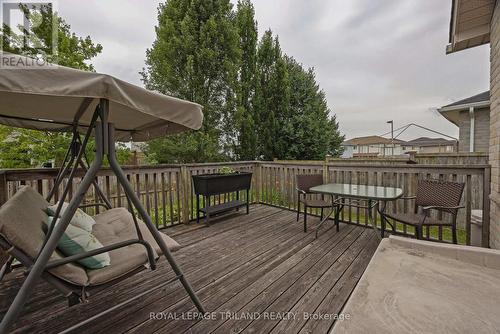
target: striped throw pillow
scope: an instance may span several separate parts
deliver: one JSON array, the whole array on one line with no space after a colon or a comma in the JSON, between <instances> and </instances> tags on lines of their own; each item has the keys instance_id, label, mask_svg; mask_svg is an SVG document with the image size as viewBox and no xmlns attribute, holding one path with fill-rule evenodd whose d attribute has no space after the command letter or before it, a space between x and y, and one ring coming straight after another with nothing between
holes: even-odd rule
<instances>
[{"instance_id":1,"label":"striped throw pillow","mask_svg":"<svg viewBox=\"0 0 500 334\"><path fill-rule=\"evenodd\" d=\"M61 253L68 256L76 255L85 252L101 248L103 246L92 233L71 224L70 223L58 243L57 247ZM104 253L82 259L76 262L89 269L99 269L110 265L110 256L108 252ZM46 224L47 230L53 222L53 217L49 216ZM56 224L60 222L59 218Z\"/></svg>"},{"instance_id":2,"label":"striped throw pillow","mask_svg":"<svg viewBox=\"0 0 500 334\"><path fill-rule=\"evenodd\" d=\"M71 225L78 227L92 233L92 228L96 223L94 219L89 215L79 208L77 209L70 222ZM55 216L56 211L59 203L55 203L57 204L47 207L47 214L50 216ZM59 218L63 215L69 204L70 203L64 202L60 213Z\"/></svg>"}]
</instances>

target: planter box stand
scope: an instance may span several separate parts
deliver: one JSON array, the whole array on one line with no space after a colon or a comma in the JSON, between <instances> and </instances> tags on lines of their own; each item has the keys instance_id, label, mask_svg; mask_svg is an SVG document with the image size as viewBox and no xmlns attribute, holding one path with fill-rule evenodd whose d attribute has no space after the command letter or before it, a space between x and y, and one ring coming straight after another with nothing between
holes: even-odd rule
<instances>
[{"instance_id":1,"label":"planter box stand","mask_svg":"<svg viewBox=\"0 0 500 334\"><path fill-rule=\"evenodd\" d=\"M210 205L210 196L203 196L206 206L200 209L200 195L196 195L197 211L197 224L200 220L200 213L204 213L205 222L208 226L210 223L210 217L214 215L236 209L238 212L240 207L246 207L246 214L249 214L249 191L247 190L247 201L239 201L239 190L236 194L236 200L234 200L220 204L214 205Z\"/></svg>"},{"instance_id":2,"label":"planter box stand","mask_svg":"<svg viewBox=\"0 0 500 334\"><path fill-rule=\"evenodd\" d=\"M193 175L193 181L196 198L196 205L197 223L200 223L200 213L204 214L205 222L208 226L210 223L210 218L214 215L232 210L238 210L242 207L246 207L246 213L249 214L249 189L250 189L252 173L246 172L242 172L238 173L225 175L217 174ZM211 205L211 196L226 194L230 193L236 193L236 199L224 203ZM240 191L246 191L246 201L240 201ZM200 199L201 195L204 199L204 203L205 207L200 208Z\"/></svg>"}]
</instances>

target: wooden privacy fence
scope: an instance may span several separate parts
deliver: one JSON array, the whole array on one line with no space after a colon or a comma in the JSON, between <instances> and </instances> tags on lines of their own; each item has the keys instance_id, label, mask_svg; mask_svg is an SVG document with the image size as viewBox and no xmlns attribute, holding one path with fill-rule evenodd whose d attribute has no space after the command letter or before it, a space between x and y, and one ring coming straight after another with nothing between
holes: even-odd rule
<instances>
[{"instance_id":1,"label":"wooden privacy fence","mask_svg":"<svg viewBox=\"0 0 500 334\"><path fill-rule=\"evenodd\" d=\"M195 206L196 205L191 176L193 175L217 172L220 167L229 166L238 171L253 171L255 162L227 162L229 163L185 164L175 164L167 165L122 167L130 183L157 227L162 228L188 222L196 217ZM45 197L53 186L58 170L49 168L41 169L18 169L0 170L0 205L16 193L19 188L26 185L34 188ZM111 170L104 168L99 173L97 179L99 186L114 207L129 207L122 187L118 185L116 177ZM91 185L83 204L99 202L98 194ZM68 196L65 200L70 201L83 175L80 171L72 182ZM233 198L234 194L221 194L214 199L215 203L222 203ZM67 183L66 178L55 192L54 201L58 201ZM103 209L98 206L85 209L92 214L97 214ZM241 193L242 200L246 200L246 194ZM257 188L253 183L252 188Z\"/></svg>"},{"instance_id":2,"label":"wooden privacy fence","mask_svg":"<svg viewBox=\"0 0 500 334\"><path fill-rule=\"evenodd\" d=\"M459 239L462 243L469 244L474 233L478 233L483 246L487 246L489 238L489 196L490 170L488 165L421 165L393 164L389 165L328 162L258 162L236 162L123 167L126 175L158 228L162 228L191 221L196 217L194 196L191 175L217 172L220 167L228 166L236 170L253 172L252 187L250 193L252 203L261 203L295 210L297 205L296 175L303 174L319 173L323 175L326 182L347 183L367 185L393 186L402 188L406 196L414 195L418 179L429 178L464 182L466 186L462 200L465 207L459 214ZM0 171L0 203L6 202L21 186L26 185L36 188L43 196L47 194L53 183L57 173L57 169L15 169ZM97 180L101 188L114 206L128 206L122 187L117 185L116 178L110 170L104 169L99 172ZM368 213L348 202L340 218L345 222L363 226L368 225ZM451 240L450 231L446 228L431 228L423 233L427 238L447 241ZM413 212L414 200L400 200L388 204L387 211ZM482 227L471 225L472 210L481 210L483 215ZM86 203L97 202L98 196L92 187L85 198ZM221 203L233 199L234 194L224 194L215 197L214 203ZM413 235L413 229L404 225L397 225L398 233ZM77 176L71 186L68 201L72 196L79 181ZM56 201L66 183L63 183L55 197ZM92 214L99 213L99 207L90 208ZM311 214L318 213L312 209ZM450 217L440 217L446 219Z\"/></svg>"},{"instance_id":3,"label":"wooden privacy fence","mask_svg":"<svg viewBox=\"0 0 500 334\"><path fill-rule=\"evenodd\" d=\"M474 233L479 233L478 237L482 246L487 246L489 238L489 209L490 169L488 165L420 165L396 164L386 165L374 164L370 165L365 163L359 164L351 163L347 164L317 161L308 163L278 162L263 162L258 164L256 168L260 170L257 174L261 176L259 183L260 202L296 210L297 205L296 174L322 174L326 183L348 183L362 185L373 185L398 187L404 189L404 196L415 195L417 180L428 178L461 182L465 183L465 188L461 203L467 208L460 210L458 218L459 239L462 243L471 244L471 237ZM367 212L354 206L348 201L340 217L343 222L359 225L368 225L368 216ZM400 200L393 202L389 202L386 211L391 212L397 211L408 213L414 211L414 200ZM449 229L440 227L424 230L424 238L451 241L451 234ZM483 219L482 226L472 226L471 219L473 210L482 211ZM398 232L407 235L413 235L413 229L404 225L397 225ZM439 218L452 219L444 214L433 213ZM313 208L310 213L318 213ZM373 215L379 219L374 209Z\"/></svg>"}]
</instances>

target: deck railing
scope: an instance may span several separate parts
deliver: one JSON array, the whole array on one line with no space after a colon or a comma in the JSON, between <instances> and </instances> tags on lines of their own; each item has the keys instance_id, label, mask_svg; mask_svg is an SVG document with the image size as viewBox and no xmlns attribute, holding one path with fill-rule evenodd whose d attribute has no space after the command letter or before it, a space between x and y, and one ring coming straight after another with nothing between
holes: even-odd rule
<instances>
[{"instance_id":1,"label":"deck railing","mask_svg":"<svg viewBox=\"0 0 500 334\"><path fill-rule=\"evenodd\" d=\"M422 165L394 164L388 165L314 161L288 161L260 162L250 161L248 162L235 162L124 167L124 171L158 228L162 228L188 222L196 217L193 188L191 179L192 175L216 172L221 167L228 166L236 170L252 171L254 175L250 194L252 203L262 203L295 210L297 206L296 175L300 174L315 173L322 173L326 182L333 182L371 185L394 186L402 188L407 196L415 194L417 179L431 178L464 182L466 184L462 201L465 208L458 215L459 241L464 244L479 243L483 246L488 246L489 234L489 199L490 167L486 165ZM6 201L23 185L28 185L38 190L42 195L46 195L52 186L57 173L57 169L12 169L0 171L0 204ZM115 206L126 206L127 202L122 188L117 185L116 178L110 170L102 169L97 179L100 187ZM360 209L348 201L340 219L347 223L359 225L368 225L368 215L365 209ZM451 241L451 235L448 228L432 228L424 231L424 238ZM388 204L387 211L412 212L414 204L413 200L400 200ZM482 213L482 226L473 225L471 217L475 209ZM222 203L233 198L235 194L222 194L213 199L215 203ZM413 235L413 229L404 225L397 225L398 233ZM85 200L88 203L97 201L97 194L92 187ZM78 176L71 185L70 198L79 181ZM64 182L54 196L57 201L66 183ZM91 209L93 214L99 213L99 206ZM319 213L311 209L312 214ZM446 216L438 218L451 219Z\"/></svg>"},{"instance_id":2,"label":"deck railing","mask_svg":"<svg viewBox=\"0 0 500 334\"><path fill-rule=\"evenodd\" d=\"M188 222L196 217L195 206L195 197L192 184L192 175L213 173L223 166L227 166L240 171L254 171L255 162L231 162L227 163L185 164L177 164L150 166L127 166L123 167L124 172L136 193L141 200L151 218L158 228L162 228ZM50 168L40 169L16 169L0 170L0 205L15 194L20 187L27 185L37 189L45 198L53 186L58 170ZM122 187L118 185L116 177L111 170L104 168L98 173L97 181L101 189L114 207L127 206L127 200ZM83 204L99 202L98 194L92 186L87 193ZM71 199L82 176L81 172L76 175L70 187L67 200ZM54 201L58 201L67 183L66 178L54 193ZM222 203L232 198L235 194L221 194L214 199L215 203ZM103 209L98 206L85 209L92 214L97 214ZM253 178L252 190L257 187ZM241 193L242 199L246 199L246 193ZM253 203L258 200L250 198Z\"/></svg>"}]
</instances>

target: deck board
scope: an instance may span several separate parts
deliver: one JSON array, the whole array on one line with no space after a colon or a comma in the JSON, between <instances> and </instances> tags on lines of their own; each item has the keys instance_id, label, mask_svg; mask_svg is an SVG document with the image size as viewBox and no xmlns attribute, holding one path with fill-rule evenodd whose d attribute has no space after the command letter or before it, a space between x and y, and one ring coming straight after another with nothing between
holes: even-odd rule
<instances>
[{"instance_id":1,"label":"deck board","mask_svg":"<svg viewBox=\"0 0 500 334\"><path fill-rule=\"evenodd\" d=\"M332 249L319 261L297 280L293 282L284 281L284 286L288 290L279 294L276 299L266 310L269 312L281 312L281 310L290 310L295 314L299 315L308 310L314 310L316 302L322 300L331 283L336 281L346 269L353 261L366 244L366 241L372 233L368 231L358 234L355 232L351 233ZM259 333L270 332L278 323L280 319L270 320L263 321L253 321L244 331L244 333ZM287 320L287 324L297 323L298 325L304 316L299 316L293 321ZM302 308L294 309L294 305L302 301L304 304ZM290 330L286 332L294 332Z\"/></svg>"},{"instance_id":2,"label":"deck board","mask_svg":"<svg viewBox=\"0 0 500 334\"><path fill-rule=\"evenodd\" d=\"M303 311L312 314L335 314L341 310L372 256L378 243L371 229L342 224L339 233L332 228L333 224L323 227L318 239L313 238L318 219L310 218L310 229L308 233L303 232L301 222L296 222L296 213L264 205L252 205L248 216L241 212L214 219L211 227L202 227L191 224L169 228L165 232L173 237L184 247L174 255L208 311L213 313L214 319L179 319L151 320L149 314L163 312L168 315L186 316L195 310L179 282L171 285L162 292L152 293L94 323L81 328L80 333L227 333L231 332L262 333L327 333L335 320L308 320L303 318ZM93 297L88 304L67 308L66 301L43 282L39 284L14 328L16 333L56 333L134 295L171 278L174 274L163 260L154 272L145 271ZM22 273L18 271L9 275L0 285L0 312L4 312L22 281ZM287 314L296 314L295 319L263 319L274 315ZM259 319L238 319L234 318L252 314Z\"/></svg>"}]
</instances>

